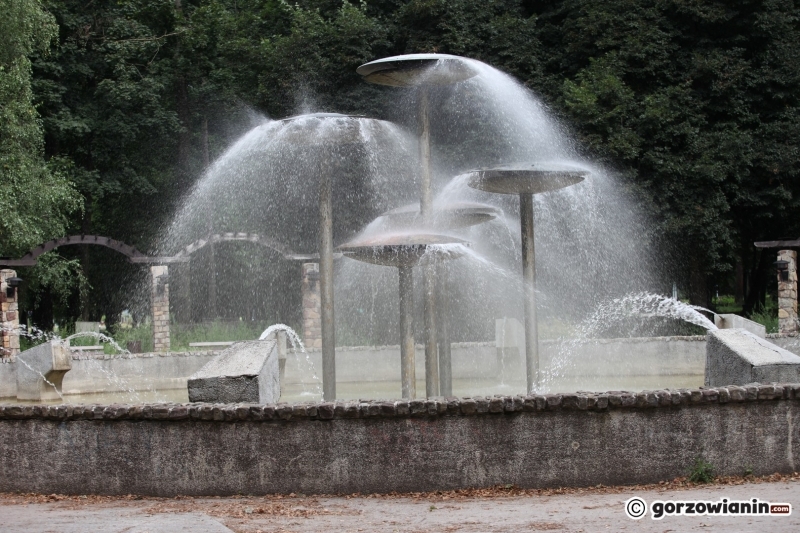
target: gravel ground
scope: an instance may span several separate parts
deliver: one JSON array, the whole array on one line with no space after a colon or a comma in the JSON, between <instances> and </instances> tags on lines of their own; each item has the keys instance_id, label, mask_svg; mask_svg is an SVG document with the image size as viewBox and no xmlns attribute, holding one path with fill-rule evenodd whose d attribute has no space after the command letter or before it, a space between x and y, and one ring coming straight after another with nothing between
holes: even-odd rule
<instances>
[{"instance_id":1,"label":"gravel ground","mask_svg":"<svg viewBox=\"0 0 800 533\"><path fill-rule=\"evenodd\" d=\"M309 496L300 494L253 497L197 498L190 497L158 498L21 494L0 494L0 530L7 532L44 532L75 533L89 531L139 533L161 533L187 531L195 533L350 532L525 532L542 531L565 532L628 531L663 532L723 530L727 532L747 531L800 532L800 517L795 510L800 504L800 472L790 475L727 477L705 485L693 484L682 478L653 485L572 489L521 490L511 486L446 492L374 495ZM754 498L775 503L790 503L793 507L791 516L723 517L716 516L666 517L658 522L648 516L636 521L626 517L624 503L634 495L649 503L655 500L749 500Z\"/></svg>"}]
</instances>

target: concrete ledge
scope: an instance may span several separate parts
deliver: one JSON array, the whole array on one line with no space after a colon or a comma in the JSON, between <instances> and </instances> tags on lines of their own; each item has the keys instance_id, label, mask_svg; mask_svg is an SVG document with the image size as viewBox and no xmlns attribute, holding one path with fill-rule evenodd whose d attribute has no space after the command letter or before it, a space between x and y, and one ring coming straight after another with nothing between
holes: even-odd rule
<instances>
[{"instance_id":1,"label":"concrete ledge","mask_svg":"<svg viewBox=\"0 0 800 533\"><path fill-rule=\"evenodd\" d=\"M712 387L721 384L730 384L741 385L753 382L788 381L800 381L800 357L782 348L743 329L709 331L706 352L705 384Z\"/></svg>"},{"instance_id":2,"label":"concrete ledge","mask_svg":"<svg viewBox=\"0 0 800 533\"><path fill-rule=\"evenodd\" d=\"M59 399L64 375L72 368L67 349L58 341L50 341L31 348L17 355L18 363L16 373L16 397L20 400L31 400L38 401Z\"/></svg>"},{"instance_id":3,"label":"concrete ledge","mask_svg":"<svg viewBox=\"0 0 800 533\"><path fill-rule=\"evenodd\" d=\"M795 471L800 462L800 383L671 391L420 400L408 402L340 402L291 405L199 405L13 405L0 408L0 491L28 491L78 494L215 495L281 493L336 493L438 490L508 484L524 487L580 486L653 482L686 474L699 455L712 464L718 474L740 474L750 467L754 474Z\"/></svg>"},{"instance_id":4,"label":"concrete ledge","mask_svg":"<svg viewBox=\"0 0 800 533\"><path fill-rule=\"evenodd\" d=\"M53 420L198 420L224 422L243 421L288 421L366 418L436 418L450 416L474 416L552 411L580 411L645 410L682 407L705 404L747 403L780 400L800 401L800 383L780 384L764 384L752 383L745 386L732 386L711 388L645 391L639 392L615 391L600 393L584 393L454 398L438 398L390 401L342 401L328 402L260 404L252 403L199 403L177 404L173 403L92 405L70 404L47 405L19 404L0 405L0 420L34 419Z\"/></svg>"},{"instance_id":5,"label":"concrete ledge","mask_svg":"<svg viewBox=\"0 0 800 533\"><path fill-rule=\"evenodd\" d=\"M280 388L278 343L273 339L234 343L188 378L187 384L189 400L195 402L236 402L273 403L280 399Z\"/></svg>"}]
</instances>

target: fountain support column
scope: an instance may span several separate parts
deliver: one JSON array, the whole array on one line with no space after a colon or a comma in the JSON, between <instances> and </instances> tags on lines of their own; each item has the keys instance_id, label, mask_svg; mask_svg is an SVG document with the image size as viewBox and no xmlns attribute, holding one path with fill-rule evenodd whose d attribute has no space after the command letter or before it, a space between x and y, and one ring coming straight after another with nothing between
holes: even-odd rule
<instances>
[{"instance_id":1,"label":"fountain support column","mask_svg":"<svg viewBox=\"0 0 800 533\"><path fill-rule=\"evenodd\" d=\"M339 249L345 256L364 262L386 266L393 266L399 269L401 374L403 398L415 398L415 350L413 332L413 285L412 268L427 254L435 255L436 248L430 249L430 245L457 244L466 244L466 242L450 236L428 233L395 233L356 240L340 245ZM442 259L455 258L460 254L454 251ZM426 375L426 386L430 386L428 374ZM439 384L437 380L436 390Z\"/></svg>"},{"instance_id":2,"label":"fountain support column","mask_svg":"<svg viewBox=\"0 0 800 533\"><path fill-rule=\"evenodd\" d=\"M437 327L436 295L436 265L432 262L428 262L422 265L423 280L424 316L425 365L426 385L426 397L438 396L440 387ZM430 228L432 221L432 196L430 162L430 128L428 108L428 88L424 84L420 88L420 102L419 111L420 133L421 189L420 214L424 225Z\"/></svg>"},{"instance_id":3,"label":"fountain support column","mask_svg":"<svg viewBox=\"0 0 800 533\"><path fill-rule=\"evenodd\" d=\"M0 315L0 335L2 335L2 345L0 345L0 357L11 357L16 355L20 352L19 329L18 290L14 289L11 297L7 294L10 288L6 280L17 277L16 271L8 269L4 269L0 271L0 304L2 308Z\"/></svg>"},{"instance_id":4,"label":"fountain support column","mask_svg":"<svg viewBox=\"0 0 800 533\"><path fill-rule=\"evenodd\" d=\"M536 314L535 287L535 257L533 195L528 193L520 193L520 202L521 249L522 255L524 303L525 337L525 350L527 389L528 393L537 390L540 384L540 368L538 338L538 323Z\"/></svg>"},{"instance_id":5,"label":"fountain support column","mask_svg":"<svg viewBox=\"0 0 800 533\"><path fill-rule=\"evenodd\" d=\"M303 342L307 348L321 349L322 345L321 328L321 311L320 294L319 285L315 284L319 277L319 263L304 263L302 266L302 279L301 283L302 291Z\"/></svg>"},{"instance_id":6,"label":"fountain support column","mask_svg":"<svg viewBox=\"0 0 800 533\"><path fill-rule=\"evenodd\" d=\"M577 166L560 162L549 162L474 171L468 173L470 187L488 192L507 194L518 194L520 199L520 220L523 275L523 294L525 319L525 350L527 389L528 394L535 392L540 386L540 375L538 347L538 324L536 315L534 225L533 195L556 190L579 183L590 173L586 170Z\"/></svg>"},{"instance_id":7,"label":"fountain support column","mask_svg":"<svg viewBox=\"0 0 800 533\"><path fill-rule=\"evenodd\" d=\"M797 278L797 252L793 250L779 250L777 260L788 263L785 268L778 271L778 307L779 333L793 333L798 331Z\"/></svg>"},{"instance_id":8,"label":"fountain support column","mask_svg":"<svg viewBox=\"0 0 800 533\"><path fill-rule=\"evenodd\" d=\"M413 294L413 272L411 266L400 266L398 270L399 274L399 294L400 328L401 337L400 342L401 366L401 391L403 399L414 399L416 395L415 354L414 326L413 313L414 309Z\"/></svg>"},{"instance_id":9,"label":"fountain support column","mask_svg":"<svg viewBox=\"0 0 800 533\"><path fill-rule=\"evenodd\" d=\"M169 302L168 266L164 265L150 266L151 274L151 303L152 315L154 352L168 352L170 348Z\"/></svg>"},{"instance_id":10,"label":"fountain support column","mask_svg":"<svg viewBox=\"0 0 800 533\"><path fill-rule=\"evenodd\" d=\"M438 300L437 305L439 313L438 320L438 336L439 348L438 357L439 361L440 395L447 397L452 396L452 377L451 346L448 321L449 299L446 282L448 275L448 268L446 264L442 263L438 265Z\"/></svg>"},{"instance_id":11,"label":"fountain support column","mask_svg":"<svg viewBox=\"0 0 800 533\"><path fill-rule=\"evenodd\" d=\"M330 166L326 164L330 156L327 150L323 150L320 172L319 202L320 220L319 270L321 331L321 347L323 382L323 399L330 402L336 398L335 356L335 332L334 309L333 280L333 234L332 179Z\"/></svg>"}]
</instances>

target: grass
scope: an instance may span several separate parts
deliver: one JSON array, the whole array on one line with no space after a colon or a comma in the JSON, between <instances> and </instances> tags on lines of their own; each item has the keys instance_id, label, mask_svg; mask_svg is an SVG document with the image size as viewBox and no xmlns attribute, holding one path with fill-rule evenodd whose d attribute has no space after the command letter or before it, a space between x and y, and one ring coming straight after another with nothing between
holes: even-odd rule
<instances>
[{"instance_id":1,"label":"grass","mask_svg":"<svg viewBox=\"0 0 800 533\"><path fill-rule=\"evenodd\" d=\"M263 323L244 321L215 321L210 323L192 324L170 324L170 351L190 351L190 343L201 342L215 342L249 340L258 339L260 335L267 326ZM128 341L141 341L141 351L146 352L153 350L152 328L151 324L142 324L131 328L115 328L111 335L119 345L126 349Z\"/></svg>"},{"instance_id":2,"label":"grass","mask_svg":"<svg viewBox=\"0 0 800 533\"><path fill-rule=\"evenodd\" d=\"M767 333L778 333L778 328L777 301L768 294L764 305L759 307L750 314L749 319L761 324L765 326ZM734 314L743 315L743 310L742 305L736 303L733 295L721 295L712 301L714 310L720 314L726 314L730 313Z\"/></svg>"},{"instance_id":3,"label":"grass","mask_svg":"<svg viewBox=\"0 0 800 533\"><path fill-rule=\"evenodd\" d=\"M239 321L226 322L220 321L215 321L210 323L184 325L172 324L170 334L172 351L189 351L189 344L196 342L214 342L248 340L258 339L260 334L270 325L262 322Z\"/></svg>"},{"instance_id":4,"label":"grass","mask_svg":"<svg viewBox=\"0 0 800 533\"><path fill-rule=\"evenodd\" d=\"M710 483L715 479L714 468L711 464L706 461L701 457L697 457L689 473L689 481L696 483Z\"/></svg>"},{"instance_id":5,"label":"grass","mask_svg":"<svg viewBox=\"0 0 800 533\"><path fill-rule=\"evenodd\" d=\"M215 342L249 340L258 339L260 335L269 324L265 322L235 321L215 321L210 323L192 324L171 324L170 329L171 351L190 351L189 343L202 342ZM118 324L113 326L106 332L100 332L110 337L122 348L126 349L129 342L141 342L141 352L149 352L153 350L152 326L148 324L142 324L132 327L123 327ZM101 344L96 338L90 337L71 339L71 346L89 346ZM21 352L42 343L44 339L29 339L23 336L20 338ZM109 343L104 343L104 354L114 354L118 351ZM73 333L72 328L62 326L59 336L64 338Z\"/></svg>"},{"instance_id":6,"label":"grass","mask_svg":"<svg viewBox=\"0 0 800 533\"><path fill-rule=\"evenodd\" d=\"M767 333L778 333L779 329L779 325L777 311L777 306L768 306L760 307L750 314L750 319L765 326ZM768 298L768 304L770 303Z\"/></svg>"}]
</instances>

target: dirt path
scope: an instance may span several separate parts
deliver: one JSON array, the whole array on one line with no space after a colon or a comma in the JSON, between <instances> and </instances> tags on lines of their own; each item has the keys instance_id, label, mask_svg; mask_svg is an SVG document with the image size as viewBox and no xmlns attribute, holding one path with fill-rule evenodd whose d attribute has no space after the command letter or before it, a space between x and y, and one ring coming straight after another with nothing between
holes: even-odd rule
<instances>
[{"instance_id":1,"label":"dirt path","mask_svg":"<svg viewBox=\"0 0 800 533\"><path fill-rule=\"evenodd\" d=\"M190 531L194 533L353 532L522 532L543 531L566 532L629 531L633 532L704 531L745 531L800 532L800 472L790 476L769 476L761 478L726 478L710 485L694 485L682 479L656 485L581 489L522 490L510 487L476 490L415 494L324 496L289 495L285 496L218 498L157 498L0 494L0 530L7 532L42 532L75 533L87 531L150 533ZM650 504L655 500L758 500L774 503L791 503L792 516L758 516L736 517L708 516L669 516L654 521L649 513L640 520L632 520L625 515L625 502L635 495Z\"/></svg>"}]
</instances>

